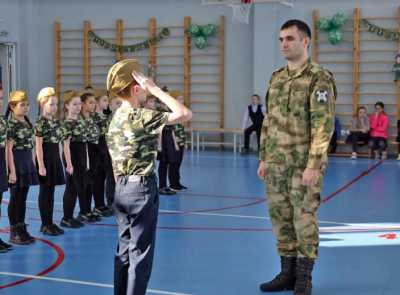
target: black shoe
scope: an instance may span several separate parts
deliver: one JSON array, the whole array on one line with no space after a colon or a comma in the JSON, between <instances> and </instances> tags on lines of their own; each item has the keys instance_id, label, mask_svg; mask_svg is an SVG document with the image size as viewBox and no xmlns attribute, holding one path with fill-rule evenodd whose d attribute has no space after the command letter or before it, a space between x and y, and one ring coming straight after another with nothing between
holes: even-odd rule
<instances>
[{"instance_id":1,"label":"black shoe","mask_svg":"<svg viewBox=\"0 0 400 295\"><path fill-rule=\"evenodd\" d=\"M55 224L54 223L50 225L50 227L52 231L57 233L57 235L62 235L64 234L64 230L59 227Z\"/></svg>"},{"instance_id":2,"label":"black shoe","mask_svg":"<svg viewBox=\"0 0 400 295\"><path fill-rule=\"evenodd\" d=\"M301 257L302 258L297 258L296 267L296 281L295 286L294 295L311 295L312 293L312 272L314 264L314 260L309 258Z\"/></svg>"},{"instance_id":3,"label":"black shoe","mask_svg":"<svg viewBox=\"0 0 400 295\"><path fill-rule=\"evenodd\" d=\"M296 257L289 257L281 256L281 272L272 280L268 282L264 283L260 285L260 290L264 292L276 292L288 290L294 290L296 280L295 276L296 264Z\"/></svg>"},{"instance_id":4,"label":"black shoe","mask_svg":"<svg viewBox=\"0 0 400 295\"><path fill-rule=\"evenodd\" d=\"M10 237L9 242L13 244L20 245L27 245L32 243L32 242L26 234L21 226L21 224L16 224L18 225L11 225L10 228Z\"/></svg>"},{"instance_id":5,"label":"black shoe","mask_svg":"<svg viewBox=\"0 0 400 295\"><path fill-rule=\"evenodd\" d=\"M58 231L57 231L50 225L42 225L40 229L40 233L41 231L44 235L55 236L59 236Z\"/></svg>"},{"instance_id":6,"label":"black shoe","mask_svg":"<svg viewBox=\"0 0 400 295\"><path fill-rule=\"evenodd\" d=\"M94 221L95 222L101 221L102 218L100 217L102 217L101 214L99 214L95 212L90 212L89 215Z\"/></svg>"},{"instance_id":7,"label":"black shoe","mask_svg":"<svg viewBox=\"0 0 400 295\"><path fill-rule=\"evenodd\" d=\"M180 189L183 190L187 190L188 188L186 186L179 184Z\"/></svg>"},{"instance_id":8,"label":"black shoe","mask_svg":"<svg viewBox=\"0 0 400 295\"><path fill-rule=\"evenodd\" d=\"M162 188L159 189L159 194L164 195L175 195L176 193L177 192L173 191L170 189L166 187Z\"/></svg>"},{"instance_id":9,"label":"black shoe","mask_svg":"<svg viewBox=\"0 0 400 295\"><path fill-rule=\"evenodd\" d=\"M174 192L179 192L184 190L179 187L170 186L169 189L173 191Z\"/></svg>"},{"instance_id":10,"label":"black shoe","mask_svg":"<svg viewBox=\"0 0 400 295\"><path fill-rule=\"evenodd\" d=\"M26 239L28 239L31 243L35 242L34 236L33 238L27 230L27 224L23 223L20 223L19 225L21 232L22 236L26 237Z\"/></svg>"},{"instance_id":11,"label":"black shoe","mask_svg":"<svg viewBox=\"0 0 400 295\"><path fill-rule=\"evenodd\" d=\"M96 221L95 217L90 214L92 213L87 213L85 214L79 213L77 219L79 221L83 223L92 223L96 222Z\"/></svg>"},{"instance_id":12,"label":"black shoe","mask_svg":"<svg viewBox=\"0 0 400 295\"><path fill-rule=\"evenodd\" d=\"M7 250L8 251L13 249L13 246L7 243L0 239L0 247Z\"/></svg>"},{"instance_id":13,"label":"black shoe","mask_svg":"<svg viewBox=\"0 0 400 295\"><path fill-rule=\"evenodd\" d=\"M249 154L249 149L248 148L244 148L241 152L242 155L245 155Z\"/></svg>"},{"instance_id":14,"label":"black shoe","mask_svg":"<svg viewBox=\"0 0 400 295\"><path fill-rule=\"evenodd\" d=\"M6 243L2 240L0 238L0 253L4 253L9 251L13 249L12 245Z\"/></svg>"},{"instance_id":15,"label":"black shoe","mask_svg":"<svg viewBox=\"0 0 400 295\"><path fill-rule=\"evenodd\" d=\"M112 216L112 211L107 207L103 207L99 208L95 208L93 212L93 213L97 214L102 217L108 217Z\"/></svg>"},{"instance_id":16,"label":"black shoe","mask_svg":"<svg viewBox=\"0 0 400 295\"><path fill-rule=\"evenodd\" d=\"M62 218L61 223L60 221L60 226L70 228L78 228L83 226L83 223L73 218L69 219Z\"/></svg>"}]
</instances>

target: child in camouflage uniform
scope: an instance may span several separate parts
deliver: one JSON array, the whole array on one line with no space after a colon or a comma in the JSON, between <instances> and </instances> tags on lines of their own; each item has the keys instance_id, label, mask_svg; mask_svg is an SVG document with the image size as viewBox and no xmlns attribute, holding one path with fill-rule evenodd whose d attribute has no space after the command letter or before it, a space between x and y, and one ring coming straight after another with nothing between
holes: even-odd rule
<instances>
[{"instance_id":1,"label":"child in camouflage uniform","mask_svg":"<svg viewBox=\"0 0 400 295\"><path fill-rule=\"evenodd\" d=\"M187 187L181 184L180 179L181 179L180 174L180 169L183 159L184 152L186 143L186 137L185 130L183 124L174 124L173 136L176 143L178 147L177 156L177 161L169 166L169 170L168 172L170 184L170 189L174 191L183 191L187 189ZM182 104L184 104L183 94L179 91L170 91L169 94Z\"/></svg>"},{"instance_id":2,"label":"child in camouflage uniform","mask_svg":"<svg viewBox=\"0 0 400 295\"><path fill-rule=\"evenodd\" d=\"M87 182L86 185L86 204L84 208L81 208L81 211L78 217L82 222L93 222L102 220L100 214L92 212L92 198L94 197L95 175L97 172L100 155L99 147L100 129L96 123L94 118L96 103L94 92L85 92L80 96L82 101L81 116L86 126L85 130L87 142L87 148L89 160L89 166L86 177ZM100 208L104 207L104 195L98 199L94 198L95 202L95 207Z\"/></svg>"},{"instance_id":3,"label":"child in camouflage uniform","mask_svg":"<svg viewBox=\"0 0 400 295\"><path fill-rule=\"evenodd\" d=\"M79 198L81 213L87 205L86 188L88 184L87 173L89 166L87 147L87 138L86 123L80 115L81 107L81 99L78 93L72 90L64 91L63 98L64 106L66 114L65 118L62 124L64 138L63 145L63 157L66 176L66 184L63 199L63 207L64 215L61 221L60 225L64 227L73 228L78 228L84 225L81 221L73 217L74 210L77 197ZM92 220L89 216L85 216L87 220Z\"/></svg>"},{"instance_id":4,"label":"child in camouflage uniform","mask_svg":"<svg viewBox=\"0 0 400 295\"><path fill-rule=\"evenodd\" d=\"M53 223L54 198L55 186L65 184L64 173L62 163L60 157L59 145L63 140L63 132L61 126L61 122L55 118L57 111L58 99L53 88L49 87L42 89L39 93L37 99L41 113L35 125L36 153L36 160L40 185L39 196L39 207L42 223L40 230L43 234L54 236L60 235L65 232Z\"/></svg>"},{"instance_id":5,"label":"child in camouflage uniform","mask_svg":"<svg viewBox=\"0 0 400 295\"><path fill-rule=\"evenodd\" d=\"M106 134L108 130L109 120L109 116L105 115L104 112L107 108L108 110L109 102L108 97L105 91L97 91L95 98L96 98L96 110L92 116L96 124L99 128L100 134L97 152L97 159L95 164L94 173L94 177L92 189L93 195L94 195L95 205L94 213L101 216L106 217L111 216L112 212L110 208L106 206L105 201L105 183L107 171L112 170L111 158L110 158L105 138L105 134Z\"/></svg>"},{"instance_id":6,"label":"child in camouflage uniform","mask_svg":"<svg viewBox=\"0 0 400 295\"><path fill-rule=\"evenodd\" d=\"M151 81L138 72L140 67L136 59L125 59L113 65L107 75L107 89L111 96L119 96L123 101L122 106L118 109L110 124L109 130L107 134L107 142L112 161L114 173L116 180L116 190L114 204L114 208L117 220L119 241L115 258L114 277L114 294L139 295L145 294L152 267L154 252L156 227L158 214L159 200L155 172L155 159L157 151L157 139L165 124L174 124L191 119L191 112L185 107L164 92ZM146 97L146 92L156 96L171 109L171 113L166 113L143 108Z\"/></svg>"},{"instance_id":7,"label":"child in camouflage uniform","mask_svg":"<svg viewBox=\"0 0 400 295\"><path fill-rule=\"evenodd\" d=\"M10 193L10 200L8 208L8 212L10 224L10 243L24 245L33 243L35 240L28 232L25 222L26 202L30 186L39 184L35 166L33 160L34 136L34 129L27 115L29 111L29 105L28 98L25 91L17 90L10 93L8 109L6 115L8 118L7 143L8 165L9 171Z\"/></svg>"},{"instance_id":8,"label":"child in camouflage uniform","mask_svg":"<svg viewBox=\"0 0 400 295\"><path fill-rule=\"evenodd\" d=\"M1 216L2 193L8 191L8 185L6 161L6 153L5 153L7 134L7 122L4 116L1 115L0 118L0 218ZM11 245L6 243L0 238L0 253L6 252L12 249ZM0 113L3 108L3 91L0 87Z\"/></svg>"}]
</instances>

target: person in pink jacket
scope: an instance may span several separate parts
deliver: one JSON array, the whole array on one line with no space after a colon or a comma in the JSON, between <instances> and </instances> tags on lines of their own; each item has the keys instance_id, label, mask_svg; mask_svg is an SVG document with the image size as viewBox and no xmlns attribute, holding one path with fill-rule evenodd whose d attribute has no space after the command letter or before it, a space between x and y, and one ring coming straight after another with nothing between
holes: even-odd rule
<instances>
[{"instance_id":1,"label":"person in pink jacket","mask_svg":"<svg viewBox=\"0 0 400 295\"><path fill-rule=\"evenodd\" d=\"M370 145L371 149L374 153L376 159L380 158L385 159L387 158L387 142L388 134L389 120L388 116L384 113L384 103L379 101L375 103L375 112L370 117L370 134L371 138Z\"/></svg>"}]
</instances>

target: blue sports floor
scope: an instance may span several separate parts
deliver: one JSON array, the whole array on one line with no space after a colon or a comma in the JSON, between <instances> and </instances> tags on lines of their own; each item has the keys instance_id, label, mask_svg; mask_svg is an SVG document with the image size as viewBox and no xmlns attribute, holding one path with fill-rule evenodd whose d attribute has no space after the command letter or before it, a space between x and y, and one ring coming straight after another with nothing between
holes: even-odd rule
<instances>
[{"instance_id":1,"label":"blue sports floor","mask_svg":"<svg viewBox=\"0 0 400 295\"><path fill-rule=\"evenodd\" d=\"M279 261L264 198L264 185L256 176L257 161L254 155L234 157L232 153L203 152L199 155L186 153L182 172L184 184L190 187L190 191L172 196L161 196L160 212L155 261L148 294L183 295L187 294L206 295L223 295L227 294L250 295L262 294L258 289L258 284L273 277L279 269ZM393 160L382 162L362 159L355 161L342 158L331 158L323 193L324 202L319 211L321 230L320 258L315 265L313 295L399 295L400 245L400 163ZM30 232L39 239L34 245L14 247L13 251L0 255L0 294L55 294L60 295L99 294L113 294L113 254L116 244L116 229L113 217L77 230L66 230L65 236L49 237L39 234L40 219L37 204L37 188L31 188L27 214ZM8 224L6 213L8 194L6 194L2 206L3 217L0 222L0 236L8 241ZM62 215L61 199L63 188L59 187L54 220L59 221Z\"/></svg>"}]
</instances>

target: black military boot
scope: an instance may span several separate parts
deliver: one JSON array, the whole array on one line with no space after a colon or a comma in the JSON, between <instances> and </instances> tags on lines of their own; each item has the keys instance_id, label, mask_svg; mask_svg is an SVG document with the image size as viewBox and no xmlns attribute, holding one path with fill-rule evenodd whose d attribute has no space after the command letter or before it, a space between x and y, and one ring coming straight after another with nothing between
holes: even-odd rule
<instances>
[{"instance_id":1,"label":"black military boot","mask_svg":"<svg viewBox=\"0 0 400 295\"><path fill-rule=\"evenodd\" d=\"M312 272L314 264L314 260L313 259L301 257L297 259L296 272L296 281L294 295L311 295L312 293Z\"/></svg>"},{"instance_id":2,"label":"black military boot","mask_svg":"<svg viewBox=\"0 0 400 295\"><path fill-rule=\"evenodd\" d=\"M296 261L296 257L289 257L281 256L281 271L273 280L264 283L260 285L260 290L264 292L275 292L289 290L294 290L295 283Z\"/></svg>"}]
</instances>

